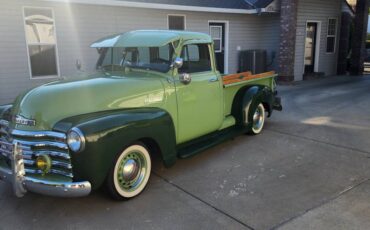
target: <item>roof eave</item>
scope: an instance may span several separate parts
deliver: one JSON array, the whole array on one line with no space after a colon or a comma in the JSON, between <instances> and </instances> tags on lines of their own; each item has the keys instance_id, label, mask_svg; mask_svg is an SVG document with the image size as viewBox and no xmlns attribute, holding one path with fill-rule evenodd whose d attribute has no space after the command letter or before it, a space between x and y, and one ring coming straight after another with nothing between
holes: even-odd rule
<instances>
[{"instance_id":1,"label":"roof eave","mask_svg":"<svg viewBox=\"0 0 370 230\"><path fill-rule=\"evenodd\" d=\"M177 5L165 4L151 3L131 2L127 1L107 0L40 0L43 1L53 2L72 3L84 4L95 5L118 6L130 7L135 8L160 9L183 11L211 12L218 13L224 13L245 14L256 14L260 13L262 9L236 9L222 8L210 7L188 6Z\"/></svg>"}]
</instances>

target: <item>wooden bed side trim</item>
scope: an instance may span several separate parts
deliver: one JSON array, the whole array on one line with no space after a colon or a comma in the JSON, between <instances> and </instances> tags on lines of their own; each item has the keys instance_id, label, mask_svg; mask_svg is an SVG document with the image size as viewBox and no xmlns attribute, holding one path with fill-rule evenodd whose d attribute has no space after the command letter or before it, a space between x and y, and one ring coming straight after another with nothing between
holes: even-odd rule
<instances>
[{"instance_id":1,"label":"wooden bed side trim","mask_svg":"<svg viewBox=\"0 0 370 230\"><path fill-rule=\"evenodd\" d=\"M275 71L272 71L263 73L260 74L252 75L251 72L245 72L236 74L228 75L223 77L223 84L226 85L232 84L235 83L247 81L249 80L262 78L267 77L274 75L275 75Z\"/></svg>"}]
</instances>

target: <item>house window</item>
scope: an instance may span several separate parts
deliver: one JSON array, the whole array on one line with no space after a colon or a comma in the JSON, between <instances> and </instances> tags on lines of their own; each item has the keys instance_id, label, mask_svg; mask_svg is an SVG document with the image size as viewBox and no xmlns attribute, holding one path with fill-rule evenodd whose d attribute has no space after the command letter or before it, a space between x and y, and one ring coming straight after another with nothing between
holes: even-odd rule
<instances>
[{"instance_id":1,"label":"house window","mask_svg":"<svg viewBox=\"0 0 370 230\"><path fill-rule=\"evenodd\" d=\"M223 44L222 37L222 32L223 34L222 28L223 30L222 26L210 26L210 34L214 42L214 48L216 53L221 53L222 51L222 42Z\"/></svg>"},{"instance_id":2,"label":"house window","mask_svg":"<svg viewBox=\"0 0 370 230\"><path fill-rule=\"evenodd\" d=\"M40 78L45 77L58 76L57 50L56 45L55 27L54 22L53 13L51 9L43 8L34 8L28 7L24 9L24 14L25 32L30 65L32 78Z\"/></svg>"},{"instance_id":3,"label":"house window","mask_svg":"<svg viewBox=\"0 0 370 230\"><path fill-rule=\"evenodd\" d=\"M326 52L329 53L334 53L335 51L336 42L337 28L337 19L336 19L333 18L328 20L328 24L327 41L327 45Z\"/></svg>"},{"instance_id":4,"label":"house window","mask_svg":"<svg viewBox=\"0 0 370 230\"><path fill-rule=\"evenodd\" d=\"M168 15L168 29L171 30L185 30L185 16L183 15Z\"/></svg>"}]
</instances>

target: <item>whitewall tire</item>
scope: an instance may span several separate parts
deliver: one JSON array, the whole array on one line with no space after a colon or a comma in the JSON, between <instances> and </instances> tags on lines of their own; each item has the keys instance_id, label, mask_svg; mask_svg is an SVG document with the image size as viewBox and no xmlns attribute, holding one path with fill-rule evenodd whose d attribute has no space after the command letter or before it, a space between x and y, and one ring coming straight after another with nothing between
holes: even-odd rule
<instances>
[{"instance_id":1,"label":"whitewall tire","mask_svg":"<svg viewBox=\"0 0 370 230\"><path fill-rule=\"evenodd\" d=\"M145 188L147 184L150 177L151 171L151 160L149 152L145 146L139 143L138 144L134 144L128 147L120 154L115 162L107 181L107 185L111 196L116 199L121 200L132 198L140 194Z\"/></svg>"},{"instance_id":2,"label":"whitewall tire","mask_svg":"<svg viewBox=\"0 0 370 230\"><path fill-rule=\"evenodd\" d=\"M249 133L253 135L257 135L261 133L263 129L266 117L266 111L263 104L261 103L259 103L255 110L251 113L248 111L247 113L246 111L244 112L249 114L249 116L244 116L247 118L244 118L250 120L247 122L252 124L250 124L251 126L249 132Z\"/></svg>"}]
</instances>

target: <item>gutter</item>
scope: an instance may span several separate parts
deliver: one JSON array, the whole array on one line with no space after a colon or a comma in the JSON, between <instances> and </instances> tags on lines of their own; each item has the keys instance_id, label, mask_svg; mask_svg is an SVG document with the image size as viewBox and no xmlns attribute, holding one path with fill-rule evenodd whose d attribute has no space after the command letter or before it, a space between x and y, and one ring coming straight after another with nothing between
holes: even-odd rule
<instances>
[{"instance_id":1,"label":"gutter","mask_svg":"<svg viewBox=\"0 0 370 230\"><path fill-rule=\"evenodd\" d=\"M81 4L94 5L117 6L137 8L156 9L166 10L187 11L205 12L222 13L245 14L256 14L260 13L262 9L252 9L248 10L242 9L231 9L212 7L187 6L180 5L164 4L153 3L131 2L127 1L109 0L42 0L40 1L48 2L71 3Z\"/></svg>"}]
</instances>

